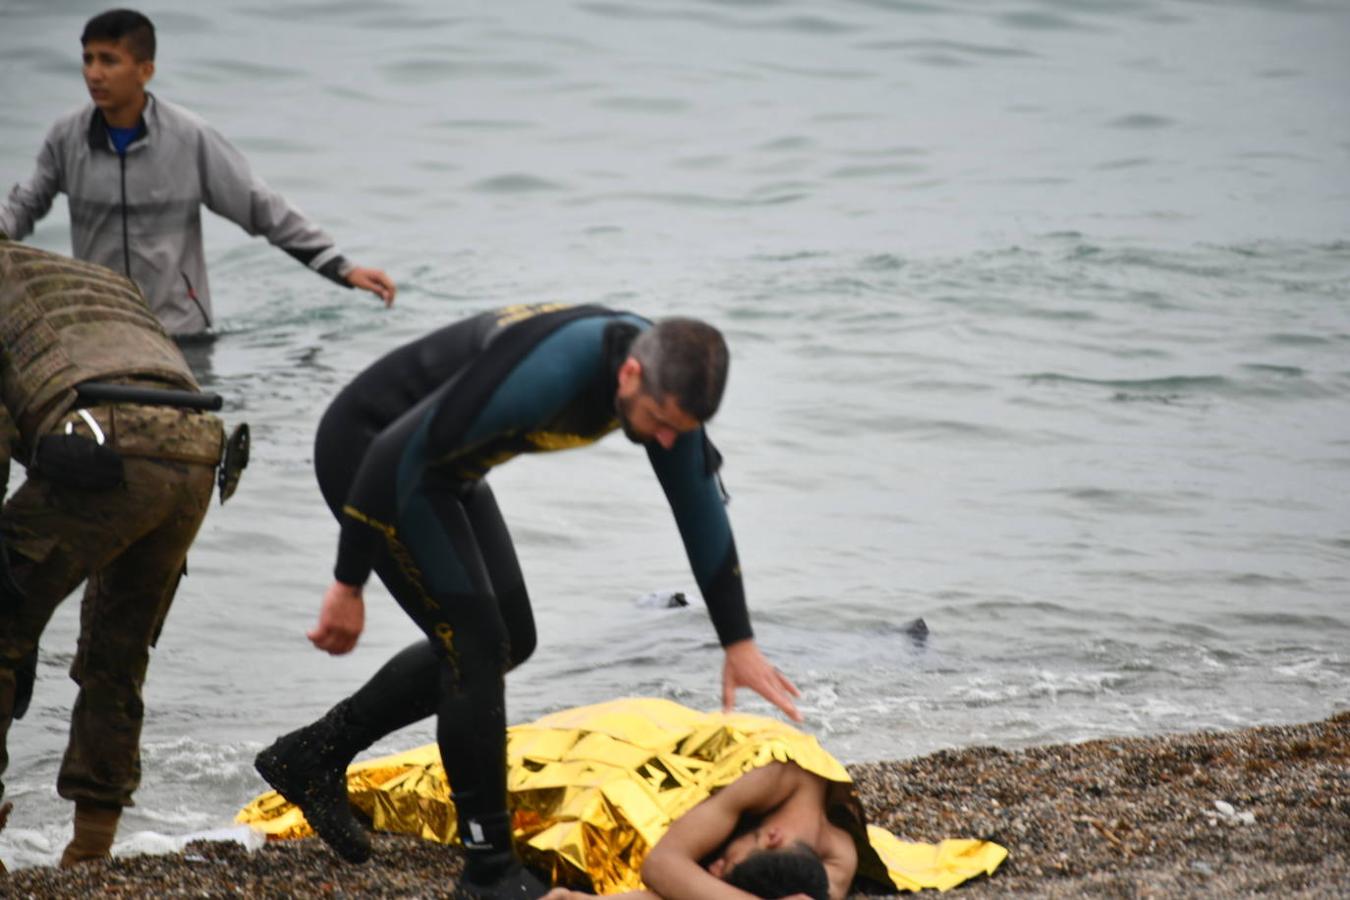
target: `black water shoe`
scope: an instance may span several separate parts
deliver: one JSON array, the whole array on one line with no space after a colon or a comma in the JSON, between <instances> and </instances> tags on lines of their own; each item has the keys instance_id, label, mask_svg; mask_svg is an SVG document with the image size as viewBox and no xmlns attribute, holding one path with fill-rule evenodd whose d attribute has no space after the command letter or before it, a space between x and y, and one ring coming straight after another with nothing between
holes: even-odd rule
<instances>
[{"instance_id":1,"label":"black water shoe","mask_svg":"<svg viewBox=\"0 0 1350 900\"><path fill-rule=\"evenodd\" d=\"M490 883L477 883L468 879L467 875L460 880L453 895L456 900L537 900L551 889L541 881L528 869L516 862Z\"/></svg>"},{"instance_id":2,"label":"black water shoe","mask_svg":"<svg viewBox=\"0 0 1350 900\"><path fill-rule=\"evenodd\" d=\"M344 766L326 766L315 759L315 753L305 729L283 736L255 757L255 768L268 784L287 800L300 808L309 824L338 855L350 863L363 864L371 857L372 849L369 834L352 812L348 799Z\"/></svg>"}]
</instances>

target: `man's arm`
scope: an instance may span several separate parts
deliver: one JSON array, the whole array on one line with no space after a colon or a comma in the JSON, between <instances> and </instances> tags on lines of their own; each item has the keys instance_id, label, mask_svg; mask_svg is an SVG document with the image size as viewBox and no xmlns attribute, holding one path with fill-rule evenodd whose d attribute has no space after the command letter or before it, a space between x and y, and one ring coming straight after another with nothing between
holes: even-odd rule
<instances>
[{"instance_id":1,"label":"man's arm","mask_svg":"<svg viewBox=\"0 0 1350 900\"><path fill-rule=\"evenodd\" d=\"M732 834L743 815L764 813L781 804L793 791L790 766L778 763L762 767L747 773L673 822L667 832L647 856L642 868L643 881L664 900L741 900L754 896L727 884L711 874L700 865L700 861L722 845Z\"/></svg>"},{"instance_id":2,"label":"man's arm","mask_svg":"<svg viewBox=\"0 0 1350 900\"><path fill-rule=\"evenodd\" d=\"M203 201L208 208L234 222L251 235L260 235L311 269L340 285L364 289L381 297L387 306L392 304L396 293L396 284L381 270L356 266L340 253L329 235L252 172L246 157L218 132L204 124L199 131L199 157Z\"/></svg>"},{"instance_id":3,"label":"man's arm","mask_svg":"<svg viewBox=\"0 0 1350 900\"><path fill-rule=\"evenodd\" d=\"M49 133L37 157L35 170L27 183L15 184L4 204L0 205L0 238L19 240L31 233L37 221L44 217L50 209L55 196L61 188L60 156L56 146L56 126Z\"/></svg>"},{"instance_id":4,"label":"man's arm","mask_svg":"<svg viewBox=\"0 0 1350 900\"><path fill-rule=\"evenodd\" d=\"M723 669L723 709L729 712L734 706L735 692L738 687L750 687L795 721L804 720L791 698L800 694L795 685L764 658L753 639L737 553L717 473L718 459L702 428L681 436L669 450L649 444L648 457L670 504L694 574L726 656Z\"/></svg>"},{"instance_id":5,"label":"man's arm","mask_svg":"<svg viewBox=\"0 0 1350 900\"><path fill-rule=\"evenodd\" d=\"M700 862L727 842L744 816L765 814L782 806L799 790L803 778L814 778L793 764L773 763L750 771L675 821L647 856L642 868L642 878L650 889L611 895L626 900L685 900L689 898L708 898L712 900L740 900L754 896L729 885L703 868ZM542 900L581 900L589 895L557 887ZM837 896L832 874L831 896Z\"/></svg>"}]
</instances>

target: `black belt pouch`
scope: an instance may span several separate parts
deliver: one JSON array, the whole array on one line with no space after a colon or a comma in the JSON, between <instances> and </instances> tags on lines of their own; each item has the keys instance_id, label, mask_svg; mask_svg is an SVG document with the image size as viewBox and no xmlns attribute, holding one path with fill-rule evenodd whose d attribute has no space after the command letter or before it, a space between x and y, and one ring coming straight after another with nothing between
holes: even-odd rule
<instances>
[{"instance_id":1,"label":"black belt pouch","mask_svg":"<svg viewBox=\"0 0 1350 900\"><path fill-rule=\"evenodd\" d=\"M68 487L85 490L106 490L124 484L124 466L122 457L114 449L79 434L42 435L38 441L35 461L37 471L52 482Z\"/></svg>"}]
</instances>

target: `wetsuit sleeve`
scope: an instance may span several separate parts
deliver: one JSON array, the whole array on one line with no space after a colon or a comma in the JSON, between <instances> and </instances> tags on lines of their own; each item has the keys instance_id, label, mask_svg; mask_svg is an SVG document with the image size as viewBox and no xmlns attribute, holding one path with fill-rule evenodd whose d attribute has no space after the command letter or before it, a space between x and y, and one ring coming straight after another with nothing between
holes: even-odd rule
<instances>
[{"instance_id":1,"label":"wetsuit sleeve","mask_svg":"<svg viewBox=\"0 0 1350 900\"><path fill-rule=\"evenodd\" d=\"M59 123L49 133L38 155L34 172L26 183L14 185L5 202L0 205L0 236L19 241L32 232L36 222L44 217L50 209L55 196L61 188L61 156L57 148Z\"/></svg>"},{"instance_id":2,"label":"wetsuit sleeve","mask_svg":"<svg viewBox=\"0 0 1350 900\"><path fill-rule=\"evenodd\" d=\"M670 504L697 583L704 598L720 642L724 646L753 637L735 544L710 449L705 432L701 429L681 436L668 452L654 444L648 446L649 459Z\"/></svg>"},{"instance_id":3,"label":"wetsuit sleeve","mask_svg":"<svg viewBox=\"0 0 1350 900\"><path fill-rule=\"evenodd\" d=\"M305 265L340 285L350 287L345 277L354 267L338 250L330 236L252 172L246 157L212 127L203 124L198 135L199 167L203 202L211 210L233 221L251 235L260 235Z\"/></svg>"}]
</instances>

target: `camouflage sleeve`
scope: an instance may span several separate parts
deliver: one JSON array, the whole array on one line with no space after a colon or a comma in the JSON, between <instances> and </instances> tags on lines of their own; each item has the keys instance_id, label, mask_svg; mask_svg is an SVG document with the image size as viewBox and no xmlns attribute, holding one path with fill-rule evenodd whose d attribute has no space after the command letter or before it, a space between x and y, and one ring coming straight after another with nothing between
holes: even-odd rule
<instances>
[{"instance_id":1,"label":"camouflage sleeve","mask_svg":"<svg viewBox=\"0 0 1350 900\"><path fill-rule=\"evenodd\" d=\"M0 402L0 499L4 498L7 494L8 483L13 444L18 440L18 433L17 428L6 406Z\"/></svg>"}]
</instances>

